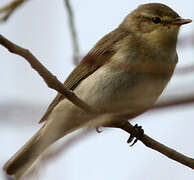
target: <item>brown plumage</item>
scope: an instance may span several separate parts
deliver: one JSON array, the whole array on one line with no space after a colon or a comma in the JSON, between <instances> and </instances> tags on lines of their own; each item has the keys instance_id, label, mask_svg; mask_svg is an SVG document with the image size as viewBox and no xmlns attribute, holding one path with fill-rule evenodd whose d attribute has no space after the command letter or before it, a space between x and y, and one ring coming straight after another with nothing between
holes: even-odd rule
<instances>
[{"instance_id":1,"label":"brown plumage","mask_svg":"<svg viewBox=\"0 0 194 180\"><path fill-rule=\"evenodd\" d=\"M64 83L66 87L74 91L76 95L86 102L90 105L100 110L100 115L111 121L122 120L127 120L136 116L153 106L170 79L177 62L176 43L180 25L191 22L191 20L181 19L178 14L168 7L162 4L156 3L151 3L140 6L126 17L120 26L105 36L97 43L80 63L72 72ZM42 128L5 164L3 168L7 174L20 178L48 146L62 137L76 129L90 122L95 116L83 111L63 97L61 94L58 94L46 111L40 122L46 121Z\"/></svg>"},{"instance_id":2,"label":"brown plumage","mask_svg":"<svg viewBox=\"0 0 194 180\"><path fill-rule=\"evenodd\" d=\"M84 58L77 67L73 70L64 83L65 87L69 89L74 90L79 83L86 78L92 73L98 69L101 66L106 63L108 63L106 59L109 59L114 55L116 51L114 48L119 41L127 36L129 32L122 30L120 34L119 32L118 34L117 29L107 35L98 42ZM47 110L41 119L39 123L45 121L55 106L66 97L62 96L59 92L56 97L54 99L49 106ZM114 36L114 39L111 37Z\"/></svg>"}]
</instances>

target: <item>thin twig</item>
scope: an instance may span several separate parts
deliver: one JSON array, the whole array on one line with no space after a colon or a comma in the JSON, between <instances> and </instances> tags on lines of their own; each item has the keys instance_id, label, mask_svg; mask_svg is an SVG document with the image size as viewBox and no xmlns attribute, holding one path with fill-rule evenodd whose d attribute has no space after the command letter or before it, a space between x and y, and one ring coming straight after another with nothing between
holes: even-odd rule
<instances>
[{"instance_id":1,"label":"thin twig","mask_svg":"<svg viewBox=\"0 0 194 180\"><path fill-rule=\"evenodd\" d=\"M5 14L0 18L0 22L4 22L7 21L10 16L14 13L16 9L18 9L19 6L20 8L22 4L28 0L14 0L12 1L8 4L1 8L0 9L0 14L4 14L3 13Z\"/></svg>"},{"instance_id":2,"label":"thin twig","mask_svg":"<svg viewBox=\"0 0 194 180\"><path fill-rule=\"evenodd\" d=\"M69 26L71 33L72 42L73 48L73 61L76 66L79 62L79 50L78 41L75 25L74 20L74 16L72 8L70 4L69 0L64 0L66 9L68 14Z\"/></svg>"},{"instance_id":3,"label":"thin twig","mask_svg":"<svg viewBox=\"0 0 194 180\"><path fill-rule=\"evenodd\" d=\"M194 169L194 159L188 157L166 146L158 142L145 134L143 134L140 140L144 145L152 149L157 151L171 159L176 161L184 165L193 169ZM139 138L135 135L139 133L138 132L134 132L134 126L129 123L130 122L125 121L125 123L123 123L117 126L117 127L122 129L127 132L133 135L137 138Z\"/></svg>"},{"instance_id":4,"label":"thin twig","mask_svg":"<svg viewBox=\"0 0 194 180\"><path fill-rule=\"evenodd\" d=\"M83 109L89 113L96 113L97 111L92 108L86 104L86 103L81 100L72 92L66 88L65 88L63 84L58 81L56 77L51 74L37 59L31 54L29 50L22 48L8 40L1 35L0 36L0 44L6 48L11 52L21 56L25 58L31 65L42 77L49 87L54 89L56 90L65 96L73 103ZM175 160L178 162L194 169L194 160L183 155L163 145L144 134L142 139L141 140L146 146L151 148L165 155L171 159ZM133 126L127 123L124 124L124 126L122 122L122 125L115 126L122 129L131 134L135 136L134 130ZM167 106L167 104L164 105Z\"/></svg>"},{"instance_id":5,"label":"thin twig","mask_svg":"<svg viewBox=\"0 0 194 180\"><path fill-rule=\"evenodd\" d=\"M30 51L19 46L13 43L1 35L0 36L0 44L7 48L10 52L21 56L28 61L33 69L35 69L44 80L48 86L49 87L56 90L57 91L62 94L69 100L76 105L85 111L94 113L97 111L95 111L88 105L83 101L76 96L73 92L69 90L58 80L56 76L52 75L39 61Z\"/></svg>"}]
</instances>

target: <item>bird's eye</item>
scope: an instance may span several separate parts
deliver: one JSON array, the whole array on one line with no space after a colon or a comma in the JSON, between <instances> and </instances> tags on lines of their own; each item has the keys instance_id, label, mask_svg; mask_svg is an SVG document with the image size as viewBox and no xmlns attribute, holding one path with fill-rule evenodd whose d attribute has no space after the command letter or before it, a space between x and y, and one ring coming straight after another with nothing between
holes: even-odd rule
<instances>
[{"instance_id":1,"label":"bird's eye","mask_svg":"<svg viewBox=\"0 0 194 180\"><path fill-rule=\"evenodd\" d=\"M153 17L152 20L155 24L157 24L161 22L161 19L158 17Z\"/></svg>"}]
</instances>

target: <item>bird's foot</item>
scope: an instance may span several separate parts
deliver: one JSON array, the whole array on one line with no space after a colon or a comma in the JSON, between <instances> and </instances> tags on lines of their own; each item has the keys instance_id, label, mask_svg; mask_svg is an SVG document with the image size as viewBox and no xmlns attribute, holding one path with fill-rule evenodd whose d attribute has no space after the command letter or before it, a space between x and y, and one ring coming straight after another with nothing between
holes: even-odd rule
<instances>
[{"instance_id":1,"label":"bird's foot","mask_svg":"<svg viewBox=\"0 0 194 180\"><path fill-rule=\"evenodd\" d=\"M142 139L144 133L144 129L143 131L142 126L138 126L137 123L134 127L133 132L130 136L128 140L127 139L127 143L131 143L133 140L133 143L129 146L133 147L132 146L137 143L138 140ZM134 139L135 137L135 141Z\"/></svg>"},{"instance_id":2,"label":"bird's foot","mask_svg":"<svg viewBox=\"0 0 194 180\"><path fill-rule=\"evenodd\" d=\"M103 132L98 125L96 128L96 132L99 133Z\"/></svg>"}]
</instances>

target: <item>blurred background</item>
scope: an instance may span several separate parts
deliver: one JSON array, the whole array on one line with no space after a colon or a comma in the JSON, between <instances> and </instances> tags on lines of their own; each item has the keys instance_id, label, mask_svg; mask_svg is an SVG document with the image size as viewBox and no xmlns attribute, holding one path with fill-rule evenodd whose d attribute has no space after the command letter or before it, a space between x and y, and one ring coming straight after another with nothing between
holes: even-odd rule
<instances>
[{"instance_id":1,"label":"blurred background","mask_svg":"<svg viewBox=\"0 0 194 180\"><path fill-rule=\"evenodd\" d=\"M150 180L170 180L174 179L179 180L194 180L194 174L192 170L176 162L171 160L157 152L147 148L140 142L131 148L126 142L129 136L126 132L117 129L102 128L103 132L99 134L94 130L86 131L78 131L62 139L55 145L50 148L40 159L32 170L23 179L51 180L56 179L75 180L80 179L89 180L108 179L115 180L120 179L124 180L131 179L135 180L139 179ZM41 78L29 65L24 59L16 55L10 53L0 45L0 80L1 84L0 93L0 140L1 144L0 153L0 168L41 126L38 122L49 104L56 94L54 90L49 89ZM6 22L0 24L0 33L17 44L30 50L62 83L74 67L72 56L73 52L71 34L69 28L67 11L63 0L56 1L42 0L32 0L26 2L19 8L14 13ZM84 56L101 37L112 30L119 25L125 16L139 5L144 3L153 2L148 0L137 1L122 0L118 1L106 0L90 1L92 0L72 0L71 3L74 13L74 17L80 52L80 56ZM194 124L194 104L160 109L149 111L133 120L132 123L142 125L145 133L162 143L190 157L194 157L194 144L193 140L194 136L193 130ZM161 97L159 101L171 98L176 98L189 95L194 96L194 53L194 24L192 23L181 28L178 47L179 63L173 78ZM194 19L194 9L192 0L179 1L171 0L157 1L168 5L176 11L184 18ZM0 8L11 1L6 0L1 0ZM0 179L6 179L1 167L0 174Z\"/></svg>"}]
</instances>

